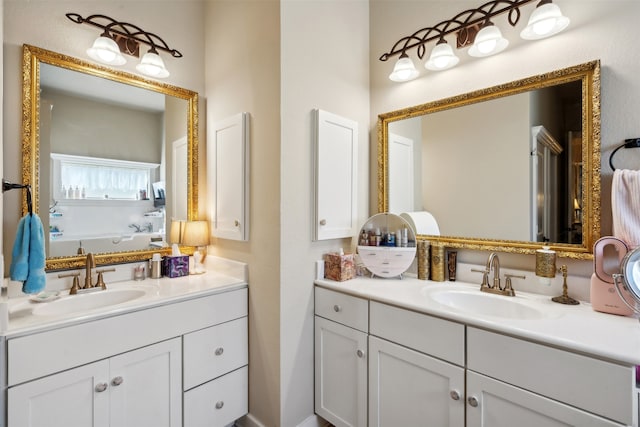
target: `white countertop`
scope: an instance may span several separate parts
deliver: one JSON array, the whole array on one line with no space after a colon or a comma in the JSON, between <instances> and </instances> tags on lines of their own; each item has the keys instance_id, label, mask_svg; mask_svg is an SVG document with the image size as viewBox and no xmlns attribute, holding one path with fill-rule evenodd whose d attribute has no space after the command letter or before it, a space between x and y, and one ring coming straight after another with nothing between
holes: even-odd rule
<instances>
[{"instance_id":1,"label":"white countertop","mask_svg":"<svg viewBox=\"0 0 640 427\"><path fill-rule=\"evenodd\" d=\"M175 278L147 279L140 281L126 280L107 284L107 291L96 291L96 293L133 289L145 291L143 295L128 301L110 306L61 314L46 315L34 314L39 308L46 304L53 304L64 299L81 298L85 295L94 295L94 293L73 295L68 295L68 290L60 291L60 298L46 302L33 302L31 297L12 298L2 303L7 305L9 316L8 326L5 331L0 331L0 335L9 338L90 321L186 300L247 287L246 274L243 274L244 268L242 263L237 263L240 267L223 270L207 270L206 273Z\"/></svg>"},{"instance_id":2,"label":"white countertop","mask_svg":"<svg viewBox=\"0 0 640 427\"><path fill-rule=\"evenodd\" d=\"M624 364L640 365L640 323L637 318L618 316L594 311L588 303L581 302L577 307L551 302L548 296L516 291L516 297L494 296L498 298L507 298L545 313L543 318L527 319L505 318L483 314L474 314L439 303L429 296L444 290L459 290L479 293L480 285L460 282L435 282L406 277L402 279L363 278L359 277L345 282L337 282L324 279L315 281L316 285L329 289L372 300L482 328L590 355Z\"/></svg>"}]
</instances>

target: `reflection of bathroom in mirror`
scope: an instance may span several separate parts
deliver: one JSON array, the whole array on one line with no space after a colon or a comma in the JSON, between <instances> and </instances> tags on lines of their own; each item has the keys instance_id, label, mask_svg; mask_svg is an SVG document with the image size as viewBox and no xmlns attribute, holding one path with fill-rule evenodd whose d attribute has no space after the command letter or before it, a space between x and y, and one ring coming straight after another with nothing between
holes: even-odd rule
<instances>
[{"instance_id":1,"label":"reflection of bathroom in mirror","mask_svg":"<svg viewBox=\"0 0 640 427\"><path fill-rule=\"evenodd\" d=\"M599 73L597 61L457 97L380 115L380 179L379 210L394 213L428 211L436 218L442 237L436 239L460 247L477 245L514 247L523 253L545 243L560 245L573 256L591 252L592 241L599 233L598 215L599 187L599 128L599 94L593 90L599 87Z\"/></svg>"},{"instance_id":2,"label":"reflection of bathroom in mirror","mask_svg":"<svg viewBox=\"0 0 640 427\"><path fill-rule=\"evenodd\" d=\"M108 70L71 58L26 45L24 50L37 59L37 67L25 67L24 73L33 73L27 81L40 82L39 90L25 90L25 94L37 107L37 119L29 116L25 120L40 124L32 136L25 131L23 146L25 153L35 152L40 166L32 171L26 171L31 159L25 159L23 171L34 183L34 197L44 225L50 231L46 249L48 269L65 268L81 247L87 252L104 254L102 262L120 262L148 258L147 253L167 250L166 229L171 219L193 219L194 156L197 152L195 122L197 93L145 80L135 76ZM23 128L30 129L28 121Z\"/></svg>"}]
</instances>

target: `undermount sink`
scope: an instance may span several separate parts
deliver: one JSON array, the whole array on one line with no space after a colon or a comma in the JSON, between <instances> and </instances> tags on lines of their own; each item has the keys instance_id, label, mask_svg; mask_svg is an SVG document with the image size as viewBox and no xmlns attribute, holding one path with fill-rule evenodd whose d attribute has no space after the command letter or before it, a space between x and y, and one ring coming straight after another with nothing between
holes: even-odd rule
<instances>
[{"instance_id":1,"label":"undermount sink","mask_svg":"<svg viewBox=\"0 0 640 427\"><path fill-rule=\"evenodd\" d=\"M508 319L537 319L549 317L549 314L544 311L517 301L513 299L514 297L494 295L471 290L440 290L427 293L429 297L438 303L457 310L476 315L483 315Z\"/></svg>"},{"instance_id":2,"label":"undermount sink","mask_svg":"<svg viewBox=\"0 0 640 427\"><path fill-rule=\"evenodd\" d=\"M116 289L114 290L98 291L91 293L76 295L71 295L48 303L44 303L33 310L33 315L61 315L111 306L134 300L143 296L147 292L137 289Z\"/></svg>"}]
</instances>

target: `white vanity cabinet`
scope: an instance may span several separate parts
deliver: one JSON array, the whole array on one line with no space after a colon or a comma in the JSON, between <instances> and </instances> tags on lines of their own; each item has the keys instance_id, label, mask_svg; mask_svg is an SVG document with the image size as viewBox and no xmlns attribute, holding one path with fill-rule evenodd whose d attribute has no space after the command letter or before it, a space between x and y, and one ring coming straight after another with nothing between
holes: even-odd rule
<instances>
[{"instance_id":1,"label":"white vanity cabinet","mask_svg":"<svg viewBox=\"0 0 640 427\"><path fill-rule=\"evenodd\" d=\"M429 425L444 427L551 427L562 426L591 427L638 426L638 394L635 385L635 367L488 330L391 305L394 299L388 297L382 302L347 295L316 286L316 413L337 425L355 425L335 420L327 402L337 405L345 402L355 408L353 397L357 395L355 384L368 384L368 420L365 424L371 427ZM349 323L341 298L369 307L369 328L357 330L343 325ZM351 362L353 350L360 347L368 331L368 375L363 379ZM331 314L332 304L341 309ZM335 342L329 347L327 336Z\"/></svg>"},{"instance_id":2,"label":"white vanity cabinet","mask_svg":"<svg viewBox=\"0 0 640 427\"><path fill-rule=\"evenodd\" d=\"M181 343L179 337L166 341L26 383L10 388L8 392L8 425L28 427L119 426L181 426Z\"/></svg>"},{"instance_id":3,"label":"white vanity cabinet","mask_svg":"<svg viewBox=\"0 0 640 427\"><path fill-rule=\"evenodd\" d=\"M581 427L634 425L634 398L635 372L633 367L625 366L472 327L467 327L467 404L467 427L524 425L539 426L563 426L567 424Z\"/></svg>"},{"instance_id":4,"label":"white vanity cabinet","mask_svg":"<svg viewBox=\"0 0 640 427\"><path fill-rule=\"evenodd\" d=\"M375 302L370 302L369 375L369 426L376 427L400 425L405 426L424 425L428 419L428 425L444 427L464 427L465 418L464 325Z\"/></svg>"},{"instance_id":5,"label":"white vanity cabinet","mask_svg":"<svg viewBox=\"0 0 640 427\"><path fill-rule=\"evenodd\" d=\"M315 409L316 413L337 427L367 427L367 359L368 301L315 287Z\"/></svg>"},{"instance_id":6,"label":"white vanity cabinet","mask_svg":"<svg viewBox=\"0 0 640 427\"><path fill-rule=\"evenodd\" d=\"M245 287L110 316L106 316L47 330L8 337L6 341L7 366L5 386L7 390L7 425L25 427L105 427L109 426L162 427L226 425L247 413L248 404L247 351L247 291Z\"/></svg>"},{"instance_id":7,"label":"white vanity cabinet","mask_svg":"<svg viewBox=\"0 0 640 427\"><path fill-rule=\"evenodd\" d=\"M467 427L481 427L485 426L498 427L511 427L516 426L529 427L564 427L568 426L587 427L618 427L622 425L562 403L476 373L468 370L467 379L468 407L467 412Z\"/></svg>"}]
</instances>

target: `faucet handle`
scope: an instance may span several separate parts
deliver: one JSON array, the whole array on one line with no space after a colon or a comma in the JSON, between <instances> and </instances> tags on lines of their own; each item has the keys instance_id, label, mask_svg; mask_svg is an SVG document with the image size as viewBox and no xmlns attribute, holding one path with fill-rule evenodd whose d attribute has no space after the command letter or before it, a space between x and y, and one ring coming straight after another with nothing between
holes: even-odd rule
<instances>
[{"instance_id":1,"label":"faucet handle","mask_svg":"<svg viewBox=\"0 0 640 427\"><path fill-rule=\"evenodd\" d=\"M103 277L103 273L107 272L111 272L115 271L115 268L108 268L110 269L106 269L96 270L96 271L98 275L97 278L97 282L94 287L100 287L104 290L106 290L106 284L104 281Z\"/></svg>"},{"instance_id":2,"label":"faucet handle","mask_svg":"<svg viewBox=\"0 0 640 427\"><path fill-rule=\"evenodd\" d=\"M473 269L472 267L471 271L473 272L482 273L483 275L481 286L481 289L487 287L489 287L489 280L488 278L489 274L489 270L487 269L481 269L483 270L477 269Z\"/></svg>"},{"instance_id":3,"label":"faucet handle","mask_svg":"<svg viewBox=\"0 0 640 427\"><path fill-rule=\"evenodd\" d=\"M505 285L503 289L504 292L511 296L515 296L515 291L512 286L512 280L510 279L515 278L524 279L527 277L523 275L507 274L505 272L506 282L505 280Z\"/></svg>"},{"instance_id":4,"label":"faucet handle","mask_svg":"<svg viewBox=\"0 0 640 427\"><path fill-rule=\"evenodd\" d=\"M79 277L80 273L74 273L59 274L58 278L73 277L73 281L72 286L70 289L69 294L72 295L76 294L79 288L80 288L79 283Z\"/></svg>"}]
</instances>

